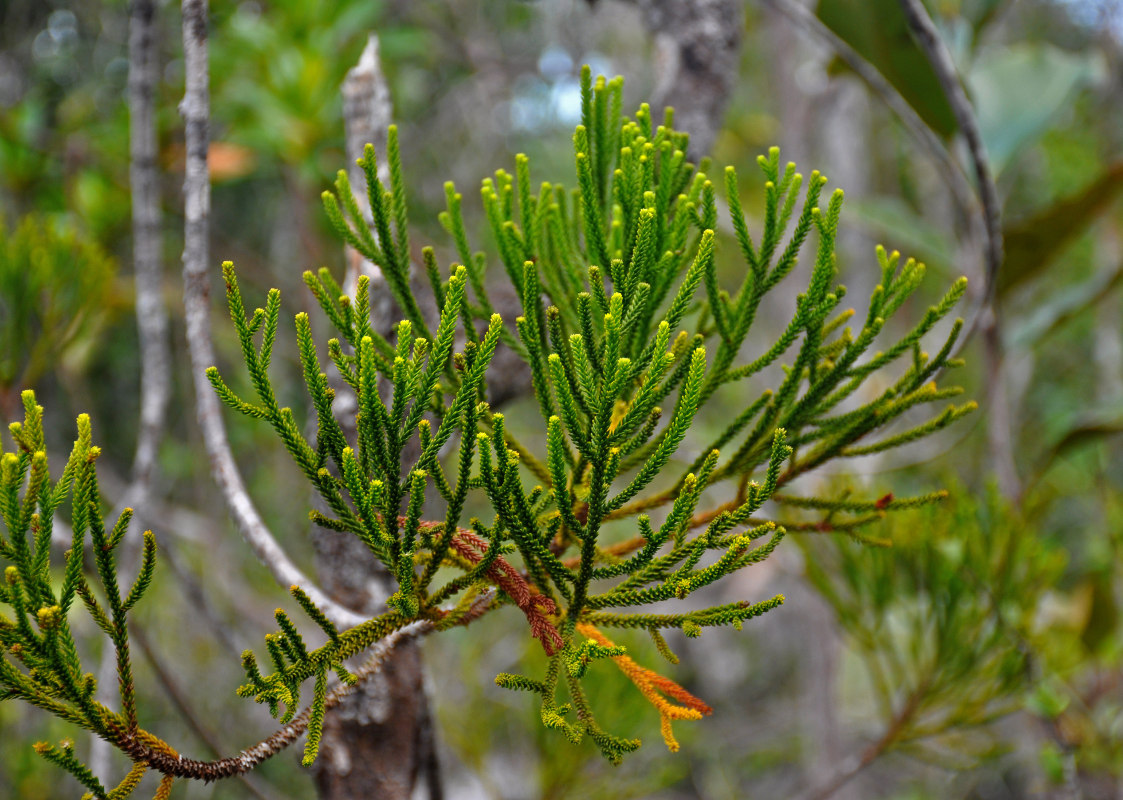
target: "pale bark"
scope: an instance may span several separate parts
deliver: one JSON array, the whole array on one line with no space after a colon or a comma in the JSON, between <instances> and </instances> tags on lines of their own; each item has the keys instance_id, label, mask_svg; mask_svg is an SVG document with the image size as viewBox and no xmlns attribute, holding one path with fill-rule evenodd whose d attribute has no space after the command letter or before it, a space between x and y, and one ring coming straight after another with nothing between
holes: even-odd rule
<instances>
[{"instance_id":1,"label":"pale bark","mask_svg":"<svg viewBox=\"0 0 1123 800\"><path fill-rule=\"evenodd\" d=\"M198 420L210 461L211 473L240 532L255 554L282 587L301 586L312 600L340 628L350 628L368 618L335 602L300 571L284 551L264 522L249 496L227 440L221 405L205 376L205 370L216 362L210 329L211 308L208 233L210 190L207 161L209 142L209 89L207 51L207 0L183 0L183 19L186 89L180 110L185 122L185 242L183 262L185 317Z\"/></svg>"},{"instance_id":2,"label":"pale bark","mask_svg":"<svg viewBox=\"0 0 1123 800\"><path fill-rule=\"evenodd\" d=\"M129 62L128 85L130 172L135 303L140 359L139 382L140 411L137 439L130 481L109 519L115 520L127 506L136 512L120 557L121 566L130 571L136 559L142 526L157 518L151 513L152 485L157 466L158 450L165 426L167 406L171 390L171 359L168 338L168 317L163 298L163 246L154 94L160 77L157 48L156 5L154 0L134 0L129 9ZM101 701L107 701L114 690L115 653L107 647L98 669ZM89 763L96 775L107 774L110 748L106 741L93 736Z\"/></svg>"},{"instance_id":3,"label":"pale bark","mask_svg":"<svg viewBox=\"0 0 1123 800\"><path fill-rule=\"evenodd\" d=\"M154 95L161 74L156 45L156 3L152 0L136 0L131 7L129 55L130 173L137 328L140 351L140 423L132 474L132 484L123 501L136 507L142 517L156 467L158 445L162 437L171 387L171 358L168 337L168 316L163 297L163 246Z\"/></svg>"}]
</instances>

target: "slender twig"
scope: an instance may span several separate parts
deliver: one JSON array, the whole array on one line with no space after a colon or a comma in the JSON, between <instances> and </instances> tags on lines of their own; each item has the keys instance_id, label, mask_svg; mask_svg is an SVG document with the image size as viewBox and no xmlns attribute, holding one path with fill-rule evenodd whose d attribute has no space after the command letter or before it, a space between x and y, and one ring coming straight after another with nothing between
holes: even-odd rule
<instances>
[{"instance_id":1,"label":"slender twig","mask_svg":"<svg viewBox=\"0 0 1123 800\"><path fill-rule=\"evenodd\" d=\"M223 747L214 733L198 718L174 676L152 647L143 628L134 622L130 627L130 635L144 654L164 692L176 710L199 740L213 755L218 756L227 749ZM270 795L265 792L251 774L237 776L251 794L259 800L269 800Z\"/></svg>"},{"instance_id":2,"label":"slender twig","mask_svg":"<svg viewBox=\"0 0 1123 800\"><path fill-rule=\"evenodd\" d=\"M1003 236L1001 226L1001 207L985 147L973 107L966 94L950 53L940 37L934 23L920 0L898 0L917 43L928 59L947 99L966 143L976 178L978 195L983 209L986 235L985 252L985 280L982 301L986 306L993 302L997 276L1003 260Z\"/></svg>"},{"instance_id":3,"label":"slender twig","mask_svg":"<svg viewBox=\"0 0 1123 800\"><path fill-rule=\"evenodd\" d=\"M209 324L208 224L210 193L207 159L209 136L209 98L207 48L207 0L183 0L183 29L186 81L186 89L181 111L185 124L186 161L185 198L184 296L187 339L196 398L197 415L210 461L212 474L221 491L238 529L255 554L283 588L299 585L338 627L350 628L368 619L335 602L300 571L281 547L262 519L247 491L227 440L220 404L205 376L205 370L216 362Z\"/></svg>"},{"instance_id":4,"label":"slender twig","mask_svg":"<svg viewBox=\"0 0 1123 800\"><path fill-rule=\"evenodd\" d=\"M805 7L791 0L763 0L764 4L783 16L799 30L827 44L838 56L873 92L896 116L909 134L931 158L953 195L959 213L967 220L972 216L972 191L961 166L952 158L944 144L879 70Z\"/></svg>"},{"instance_id":5,"label":"slender twig","mask_svg":"<svg viewBox=\"0 0 1123 800\"><path fill-rule=\"evenodd\" d=\"M882 736L876 741L870 744L860 755L856 754L845 760L834 774L822 785L805 794L802 800L827 800L894 745L907 725L918 710L927 692L928 687L927 682L922 682L911 694L900 710L891 720Z\"/></svg>"},{"instance_id":6,"label":"slender twig","mask_svg":"<svg viewBox=\"0 0 1123 800\"><path fill-rule=\"evenodd\" d=\"M975 114L957 73L953 61L920 0L900 0L902 9L919 46L928 58L964 137L975 174L978 202L983 214L975 214L974 192L963 171L942 143L908 103L873 65L828 28L809 10L791 0L764 0L765 4L781 14L799 29L826 42L896 115L910 134L933 159L953 196L959 214L971 233L971 239L982 243L982 286L952 356L957 356L979 330L985 330L984 357L988 363L988 373L992 375L988 405L992 408L990 430L992 460L1004 495L1017 498L1021 492L1013 457L1009 418L1001 412L993 413L1005 399L1001 370L1002 358L993 303L1003 252L1000 203Z\"/></svg>"},{"instance_id":7,"label":"slender twig","mask_svg":"<svg viewBox=\"0 0 1123 800\"><path fill-rule=\"evenodd\" d=\"M164 543L161 548L161 564L170 568L172 574L182 587L187 605L203 628L210 632L224 648L228 656L236 662L240 660L244 647L236 638L240 624L224 618L214 608L209 596L195 576L181 560L178 551L169 543ZM242 613L240 622L255 617L247 612L250 606L247 598L234 595L233 602ZM208 571L213 580L215 576L213 569Z\"/></svg>"},{"instance_id":8,"label":"slender twig","mask_svg":"<svg viewBox=\"0 0 1123 800\"><path fill-rule=\"evenodd\" d=\"M208 782L245 774L297 741L306 731L311 713L310 705L290 722L266 739L234 756L210 761L205 761L184 757L154 743L149 736L133 734L122 728L115 737L115 743L134 761L143 762L162 774L182 778L201 780ZM418 620L392 633L373 645L371 654L363 666L352 672L356 680L353 684L340 684L327 693L324 707L326 712L336 706L363 682L378 673L397 645L434 630L433 624L427 620Z\"/></svg>"},{"instance_id":9,"label":"slender twig","mask_svg":"<svg viewBox=\"0 0 1123 800\"><path fill-rule=\"evenodd\" d=\"M898 0L917 44L929 60L964 138L975 175L977 192L983 210L984 246L984 284L978 306L960 340L960 348L979 327L984 332L984 356L987 363L990 418L988 429L993 467L1003 494L1010 499L1020 497L1021 489L1013 454L1013 435L1002 365L1003 357L997 310L994 304L998 273L1004 257L1000 202L975 112L967 96L950 54L921 0Z\"/></svg>"},{"instance_id":10,"label":"slender twig","mask_svg":"<svg viewBox=\"0 0 1123 800\"><path fill-rule=\"evenodd\" d=\"M998 208L997 195L988 169L984 169L991 190L981 190L976 203L974 190L965 172L936 134L930 129L908 102L876 68L844 40L832 31L808 9L792 0L763 0L764 4L783 16L796 28L828 45L870 88L873 92L896 116L910 135L930 157L951 193L958 216L968 230L968 239L983 242L982 291L977 293L973 308L967 317L968 321L952 355L957 356L972 338L984 319L984 314L993 297L998 266L1001 262L1001 227L995 223ZM974 131L977 141L978 128L968 101L965 112L973 119L965 129L958 116L964 111L948 98L961 129ZM952 82L966 101L952 65ZM985 153L977 148L972 151L972 158L982 153L984 168L986 163ZM979 205L983 205L983 215L976 213ZM941 70L933 64L939 76ZM939 78L943 87L945 78ZM951 65L949 57L945 66ZM975 162L977 175L979 167Z\"/></svg>"}]
</instances>

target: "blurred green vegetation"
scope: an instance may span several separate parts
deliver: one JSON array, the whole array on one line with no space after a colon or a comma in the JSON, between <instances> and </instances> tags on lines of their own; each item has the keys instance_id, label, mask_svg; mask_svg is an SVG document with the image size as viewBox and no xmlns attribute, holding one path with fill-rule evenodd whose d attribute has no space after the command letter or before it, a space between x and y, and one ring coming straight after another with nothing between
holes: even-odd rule
<instances>
[{"instance_id":1,"label":"blurred green vegetation","mask_svg":"<svg viewBox=\"0 0 1123 800\"><path fill-rule=\"evenodd\" d=\"M890 459L856 459L847 486L902 495L948 486L948 502L864 531L895 543L885 550L809 532L727 600L782 590L791 602L760 627L669 640L683 662L671 674L717 709L714 717L678 728L684 749L674 757L649 746L616 770L543 734L532 705L494 687L493 676L539 656L497 618L426 644L451 797L788 797L824 782L880 741L915 696L910 717L838 797L1005 798L1059 794L1074 778L1087 798L1116 797L1123 782L1123 254L1123 53L1118 2L943 0L928 3L976 105L1003 203L1007 256L998 289L1014 458L1025 490L1020 498L995 497L986 418L953 427L933 446ZM630 106L654 87L652 43L628 3L406 1L212 3L213 180L212 254L238 261L247 292L280 285L289 302L310 303L298 285L302 269L342 261L319 210L319 196L344 160L338 86L373 30L378 31L402 137L417 242L446 242L435 219L447 177L462 187L474 241L486 229L472 194L480 179L525 150L548 179L571 170L564 98L581 62L627 75ZM137 346L131 299L128 191L127 8L123 0L10 0L0 6L0 401L30 386L53 414L60 449L78 411L89 410L106 451L101 467L107 504L128 473L136 427ZM978 263L936 169L894 118L821 45L808 43L782 18L749 2L740 73L714 154L718 162L746 166L773 143L849 190L842 226L858 233L839 255L843 280L871 284L877 277L874 241L927 261L936 287ZM166 289L176 355L174 409L160 461L169 564L163 564L140 624L208 727L234 752L271 730L261 709L231 702L240 674L238 652L270 629L278 590L223 516L195 430L183 345L178 269L169 265ZM912 41L868 19L879 5L820 0L821 18L877 65L942 137L953 134ZM251 425L231 424L231 442L267 520L293 554L308 563L305 485L268 437ZM160 47L164 70L157 97L166 263L176 265L181 246L182 66L178 10L162 3ZM73 733L26 709L0 703L0 797L54 797L73 790L28 745ZM595 699L655 740L659 720L625 678L607 669ZM141 699L158 731L201 751L151 669L138 657ZM268 762L259 775L275 797L308 797L312 784L291 757ZM990 380L978 343L966 351L969 395L982 399ZM282 337L274 378L299 402L299 369ZM699 428L698 442L719 428L740 399L730 393ZM237 342L217 324L220 367L239 361ZM786 309L761 311L759 343L769 340ZM219 783L190 796L244 797L243 786ZM623 641L653 666L659 657L648 639ZM546 52L569 58L556 73L541 68Z\"/></svg>"},{"instance_id":2,"label":"blurred green vegetation","mask_svg":"<svg viewBox=\"0 0 1123 800\"><path fill-rule=\"evenodd\" d=\"M74 349L88 349L96 346L100 319L113 305L116 266L95 240L83 238L62 220L53 221L30 214L24 217L14 230L8 230L4 220L0 217L0 408L5 418L15 417L21 387L37 384L47 372L59 369Z\"/></svg>"}]
</instances>

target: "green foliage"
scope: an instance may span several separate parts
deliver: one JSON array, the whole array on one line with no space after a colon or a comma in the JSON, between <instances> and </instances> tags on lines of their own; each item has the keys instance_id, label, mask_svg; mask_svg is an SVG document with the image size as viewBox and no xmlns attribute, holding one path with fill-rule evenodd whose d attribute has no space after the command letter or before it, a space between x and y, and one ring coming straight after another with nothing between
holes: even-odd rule
<instances>
[{"instance_id":1,"label":"green foliage","mask_svg":"<svg viewBox=\"0 0 1123 800\"><path fill-rule=\"evenodd\" d=\"M987 724L1023 706L1034 683L1034 653L1042 597L1054 586L1064 566L1064 553L1046 544L1029 522L992 493L978 501L959 491L955 499L937 511L929 508L896 517L886 526L894 548L869 551L843 540L801 540L810 582L833 607L850 648L860 659L872 694L874 712L883 732L875 745L877 753L897 751L953 769L969 769L994 752Z\"/></svg>"},{"instance_id":2,"label":"green foliage","mask_svg":"<svg viewBox=\"0 0 1123 800\"><path fill-rule=\"evenodd\" d=\"M1120 273L1105 268L1117 263L1119 168L1109 162L1117 151L1118 109L1110 91L1096 91L1100 78L1089 79L1101 54L1112 64L1119 45L1099 28L1074 21L1072 6L1045 2L1009 4L989 0L956 0L929 7L944 34L984 127L984 136L999 176L1005 218L1006 261L999 275L999 292L1006 300L1000 319L1008 364L1019 363L1018 375L1029 381L1011 409L1013 455L1032 497L1052 496L1052 504L1022 503L1024 517L1032 522L1032 530L1054 535L1071 557L1064 581L1041 600L1040 618L1062 621L1032 643L1045 678L1035 696L1033 725L1005 725L1000 734L1017 748L1018 757L1001 762L1002 776L1039 782L1040 776L1023 757L1037 736L1049 733L1058 743L1044 747L1042 762L1058 782L1070 780L1074 761L1085 793L1093 793L1106 772L1117 776L1123 760L1119 736L1120 696L1112 676L1120 674L1120 548L1102 552L1106 536L1122 530L1118 493L1119 425L1117 382L1110 363ZM413 226L409 231L415 241L434 236L426 218L433 203L443 200L439 183L429 180L455 160L466 175L478 164L499 163L494 155L513 142L530 149L535 175L559 176L566 149L553 147L544 126L521 131L515 114L510 121L489 102L463 103L464 96L486 100L489 88L508 86L503 80L481 82L474 54L461 46L464 40L489 42L488 76L501 76L513 69L525 77L526 57L554 41L554 27L526 3L341 3L327 9L306 0L272 2L266 15L254 3L212 7L210 47L213 110L223 140L211 143L211 173L215 186L213 230L216 240L240 243L239 275L260 275L278 268L264 263L279 250L291 250L291 241L281 236L299 230L301 245L309 252L325 252L327 225L307 224L298 212L319 200L311 194L340 163L342 148L338 95L339 81L361 48L366 29L378 29L394 101L394 114L403 124ZM121 256L128 252L128 124L124 95L126 4L69 4L56 15L77 14L77 26L60 31L48 4L19 3L29 13L9 15L0 32L11 58L0 126L0 204L14 225L26 211L52 215L66 213L108 251ZM543 776L539 794L554 797L592 792L616 796L650 796L670 782L645 783L661 772L683 779L689 770L697 791L707 796L756 796L766 772L781 773L788 787L799 768L821 763L799 731L801 715L790 715L791 689L802 686L816 668L808 661L784 662L789 636L777 643L781 652L759 646L750 628L750 635L725 640L719 651L740 655L751 678L732 681L724 658L716 672L725 679L702 683L707 698L723 708L751 709L733 731L718 721L698 732L712 737L685 759L669 759L649 752L635 756L621 769L595 769L584 758L595 755L594 747L563 748L560 758L555 735L534 721L531 731L515 727L523 716L494 701L491 679L497 672L528 672L540 679L541 668L517 666L503 659L510 647L495 648L486 665L443 691L476 693L478 703L440 702L439 713L452 716L440 735L449 742L464 740L458 754L488 785L494 767L490 753L503 752L508 759L529 741L537 744L526 755ZM848 201L844 225L870 225L874 236L926 261L939 281L957 267L964 250L962 217L954 222L939 199L945 191L924 153L906 138L891 115L874 102L868 111L858 107L856 121L877 133L856 144L860 171L872 179L864 211ZM740 68L723 129L716 146L720 163L735 163L745 179L747 156L776 139L793 93L776 92L774 77L779 62L794 69L807 59L795 52L774 53L775 24L749 6ZM57 411L68 406L67 395L82 394L81 403L119 407L134 357L134 336L123 328L106 337L78 336L69 348L58 348L49 333L26 342L47 349L46 368L28 371L25 381L5 383L0 413L8 421L21 409L20 390L39 375L38 398ZM821 1L822 18L882 71L937 130L949 130L950 115L928 113L924 106L943 105L914 41L884 14L872 24L854 24L882 5L900 19L897 5ZM874 545L909 533L901 523L881 531L877 521L905 501L899 497L867 500L812 485L785 485L754 518L773 517L791 534L804 530L816 553L827 537L819 532L838 531ZM739 435L745 439L762 409L753 407L765 386L775 387L780 362L792 363L783 355L766 371L743 384L727 383L698 413L679 450L643 495L671 487L690 460L743 410L749 421ZM156 90L161 165L172 169L182 156L175 106L182 94L182 76L175 58L180 37L178 14L158 14L161 61L170 59ZM23 735L0 736L7 748L0 757L0 796L51 797L64 793L53 781L69 780L57 770L43 769L37 754L19 743ZM591 661L584 689L605 728L637 731L631 712L646 702L626 681L599 680L612 665ZM161 465L175 489L167 501L193 496L200 481L210 484L204 459L174 432L161 449ZM485 562L450 564L462 556L452 548L438 577L455 576L461 589L455 614L464 614L481 595L480 578L501 558L524 569L510 541L488 550ZM483 654L504 632L505 613L429 644L457 662L462 679L475 651ZM258 474L246 475L279 521L307 497L287 484L293 475L278 475L274 459L252 459ZM950 459L968 484L962 491L977 492L989 464L981 424L948 452L937 454L935 470ZM595 581L622 581L628 568L617 566L637 552L610 550L646 533L636 520L606 525L603 537L604 562L595 565ZM646 52L647 40L628 27L594 26L593 37L580 46L626 61ZM735 289L743 273L734 262L727 220L722 218L716 239L716 280L705 284L707 292ZM298 604L285 604L306 638L307 649L340 636L325 616L295 595ZM470 196L454 257L473 269L474 246L498 253L492 235L480 239L478 208ZM420 255L440 305L445 265L455 258L439 248ZM132 437L128 424L109 432L105 424L121 425L107 416L99 428L103 443L118 443L97 462L104 473L106 457L123 453ZM183 674L208 675L212 684L221 677L212 662L214 647L195 649L190 663L182 663ZM637 659L658 663L653 650L641 651L649 634L659 648L662 629L654 628L619 637ZM876 479L924 486L933 468L927 452L921 464ZM236 450L260 452L272 430L268 425L236 431ZM769 349L773 338L761 319L738 358L752 359ZM26 724L22 703L0 704L0 728L8 735ZM516 422L527 409L508 412L507 424L547 466L540 440ZM72 618L81 653L97 652L99 629ZM482 487L471 486L463 515L477 514L493 525ZM830 130L835 113L829 104L812 104L808 129ZM764 216L753 181L744 199L754 237ZM938 771L923 780L935 789L916 788L909 796L944 796L953 791ZM686 662L675 674L691 680L690 643L672 635L665 637ZM209 721L214 728L234 731L238 708L227 704ZM178 191L171 181L163 183L167 194L165 228L175 227ZM596 366L581 349L569 354L591 388ZM899 784L910 780L894 762L870 780ZM566 343L560 325L552 328L547 318L546 335L552 350L564 355ZM71 732L54 719L38 737L56 744ZM962 793L987 793L983 787L969 789L962 784L988 780L986 770L956 778ZM520 346L512 315L504 312L509 328L502 331L499 347ZM900 314L906 317L916 313L916 304L932 302L930 289L922 287ZM293 405L303 426L300 404L274 370L280 396ZM569 83L552 84L550 79L533 81L536 102L546 90L564 90ZM24 346L0 346L0 359L24 359L29 352ZM451 444L454 459L461 434L455 432L440 452L445 471L455 472L446 459ZM73 367L78 361L97 368L97 379L87 384ZM853 77L828 69L829 87L844 89ZM237 589L259 599L269 589L252 580ZM722 485L712 485L700 504L720 503ZM519 469L528 486L545 481L527 470L525 456ZM786 302L795 294L781 288L761 307L771 312L777 294ZM444 515L443 504L432 490L428 514ZM738 765L735 788L724 785L732 758ZM868 400L879 379L875 377L854 394ZM492 263L486 286L494 286L505 273ZM662 528L662 511L656 509L647 524L653 531ZM667 413L646 423L658 434L667 422ZM473 280L477 270L469 270L469 300L479 304ZM67 370L60 380L41 380L60 364ZM742 441L736 438L720 448L727 457ZM435 535L419 517L418 538ZM861 269L854 252L846 252L844 264ZM460 352L467 329L459 329L454 349ZM6 307L0 309L0 327L13 318ZM318 620L315 628L296 618L305 613ZM587 486L574 486L574 498L586 497ZM579 322L597 323L596 308ZM56 529L70 516L65 502ZM462 353L455 352L453 370L463 363ZM892 696L903 699L906 687L896 687ZM87 351L88 343L99 341L108 345ZM694 315L706 302L699 291ZM216 790L237 795L237 785ZM825 569L834 563L827 545ZM659 611L688 611L685 604ZM128 465L122 460L115 469L123 475ZM72 280L55 287L65 290L76 285ZM526 651L539 647L526 636ZM719 643L701 642L707 653ZM759 725L761 720L782 720L777 724ZM17 326L20 335L30 334L30 328ZM1018 42L1031 42L1031 55ZM516 87L516 101L528 98ZM834 8L834 21L828 19L827 6ZM345 345L329 357L344 356ZM1067 58L1056 58L1059 44ZM891 628L900 611L892 609ZM843 724L844 738L854 728ZM418 302L429 315L425 297ZM282 351L280 369L288 368ZM464 758L465 747L477 756ZM513 695L512 704L527 700ZM989 23L999 19L1001 31ZM74 752L86 751L80 741Z\"/></svg>"},{"instance_id":3,"label":"green foliage","mask_svg":"<svg viewBox=\"0 0 1123 800\"><path fill-rule=\"evenodd\" d=\"M339 156L332 146L339 137L339 87L349 66L355 61L369 30L379 30L389 42L388 56L400 54L392 45L400 35L396 25L390 23L380 3L342 2L324 8L299 0L281 0L269 6L268 12L248 6L215 7L212 73L216 117L230 123L229 137L224 137L227 148L232 142L245 147L242 162L228 177L239 177L255 170L259 174L280 167L305 178L319 180L330 171L331 160Z\"/></svg>"},{"instance_id":4,"label":"green foliage","mask_svg":"<svg viewBox=\"0 0 1123 800\"><path fill-rule=\"evenodd\" d=\"M997 289L1002 294L1041 274L1069 245L1093 223L1123 190L1123 163L1116 163L1107 167L1101 175L1088 186L1028 218L1009 225L1004 232L1005 258Z\"/></svg>"},{"instance_id":5,"label":"green foliage","mask_svg":"<svg viewBox=\"0 0 1123 800\"><path fill-rule=\"evenodd\" d=\"M6 414L15 414L18 406L18 387L35 384L42 375L54 367L93 325L105 306L112 287L115 265L97 244L80 236L72 227L34 216L27 216L11 231L0 218L0 409Z\"/></svg>"},{"instance_id":6,"label":"green foliage","mask_svg":"<svg viewBox=\"0 0 1123 800\"><path fill-rule=\"evenodd\" d=\"M981 50L965 80L977 109L979 127L992 170L1000 176L1018 152L1045 132L1054 116L1064 107L1074 90L1083 85L1093 84L1101 77L1105 67L1095 55L1046 44L1022 42L1009 44L998 52L989 49Z\"/></svg>"},{"instance_id":7,"label":"green foliage","mask_svg":"<svg viewBox=\"0 0 1123 800\"><path fill-rule=\"evenodd\" d=\"M766 201L763 230L755 242L742 213L736 171L726 169L725 184L745 279L730 291L717 281L716 187L684 157L688 135L674 131L671 111L657 127L646 104L630 119L620 116L621 80L593 79L586 68L582 84L582 123L574 135L577 189L545 184L533 193L527 158L483 181L481 197L500 265L522 302L513 330L495 311L484 279L489 256L471 251L455 186L446 185L447 211L440 216L460 260L442 278L433 251L424 251L438 321L432 331L411 288L405 195L396 131L389 136L390 186L382 184L370 145L362 158L371 222L361 212L344 171L323 201L330 222L344 241L379 268L405 317L391 342L370 327L370 281L360 276L351 298L326 269L304 279L339 335L327 343L328 356L357 400L353 443L331 412L334 398L305 314L295 318L300 358L316 421L316 435L306 439L291 409L280 407L267 373L280 315L277 290L248 317L232 264L223 265L227 299L256 398L239 398L212 367L207 375L224 402L239 413L267 421L330 510L311 514L319 525L358 536L399 582L388 613L341 634L324 625L330 641L309 652L287 622L266 640L273 672L262 676L252 652L243 659L249 682L238 691L292 718L305 680L315 675L320 698L324 674L376 640L418 619L444 630L507 603L518 607L549 658L544 677L500 676L499 684L540 694L542 722L576 742L586 736L613 762L639 745L601 730L582 684L610 657L659 710L671 748L670 720L699 717L707 707L676 684L637 665L599 632L598 627L679 628L691 636L710 626L740 623L782 603L782 597L660 615L629 610L687 596L769 556L786 534L782 522L756 516L780 487L831 459L888 450L939 430L975 406L951 406L912 428L859 445L905 412L960 392L935 386L962 326L958 320L934 358L919 344L964 294L962 278L900 339L871 354L877 335L922 281L924 266L878 249L881 278L857 332L845 325L853 312L838 310L846 288L835 284L834 246L842 201L840 190L820 209L824 177L781 165L777 148L759 159ZM499 345L519 353L530 372L546 436L525 445L486 401L488 366ZM794 349L775 387L763 390L689 465L671 466L701 408L723 388L738 392ZM764 297L795 269L808 238L817 240L807 285L782 336L768 348L750 345L748 336ZM839 529L852 530L880 516L887 502L835 503ZM468 492L483 494L495 515L493 521L462 520ZM859 391L867 378L903 358L905 368L879 392ZM732 499L712 510L699 508L706 488L728 484ZM420 519L425 495L439 496L447 511L442 521ZM407 445L416 435L421 455L403 465ZM448 465L439 456L455 435L458 452ZM314 620L323 614L297 597ZM739 364L745 349L763 354ZM897 504L929 502L936 494Z\"/></svg>"},{"instance_id":8,"label":"green foliage","mask_svg":"<svg viewBox=\"0 0 1123 800\"><path fill-rule=\"evenodd\" d=\"M92 442L90 420L84 415L78 418L78 435L62 475L52 484L44 442L43 411L30 390L22 393L25 421L9 425L14 451L0 453L0 509L4 530L0 540L0 558L6 563L0 601L10 612L0 614L0 700L19 699L117 744L140 735L130 657L127 616L151 585L155 567L156 541L151 531L145 532L141 567L130 589L123 594L118 582L116 555L126 534L133 510L125 509L111 530L103 520L95 465L101 451ZM122 711L113 711L95 699L96 681L93 674L83 670L70 624L70 612L75 600L79 598L115 652ZM97 798L126 798L144 771L130 773L122 784L109 793L74 755L69 742L57 747L43 742L35 747L40 754L68 771ZM61 565L61 574L52 575L51 548L56 512L70 496L72 540ZM83 566L90 559L102 599L98 598Z\"/></svg>"},{"instance_id":9,"label":"green foliage","mask_svg":"<svg viewBox=\"0 0 1123 800\"><path fill-rule=\"evenodd\" d=\"M1041 606L1038 622L1029 641L1035 660L1035 682L1024 706L1051 735L1040 751L1041 765L1052 780L1062 784L1073 759L1081 772L1119 778L1123 764L1123 743L1118 726L1123 710L1123 698L1101 677L1118 675L1123 664L1123 634L1118 587L1123 584L1123 495L1113 489L1100 496L1103 520L1091 523L1096 535L1082 548L1073 546L1071 532L1065 525L1056 526L1062 538L1053 547L1064 547L1069 562L1062 580L1053 586L1051 594ZM1069 486L1057 486L1033 499L1035 519L1071 514L1069 503L1074 493ZM1087 480L1087 475L1074 470L1076 480ZM1050 513L1053 502L1059 506Z\"/></svg>"}]
</instances>

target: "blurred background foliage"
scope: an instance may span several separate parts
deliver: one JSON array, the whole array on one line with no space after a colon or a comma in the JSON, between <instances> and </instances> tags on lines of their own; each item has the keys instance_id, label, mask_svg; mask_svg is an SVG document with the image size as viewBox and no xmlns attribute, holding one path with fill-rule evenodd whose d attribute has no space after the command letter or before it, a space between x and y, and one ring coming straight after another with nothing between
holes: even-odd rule
<instances>
[{"instance_id":1,"label":"blurred background foliage","mask_svg":"<svg viewBox=\"0 0 1123 800\"><path fill-rule=\"evenodd\" d=\"M658 745L657 718L624 680L606 669L595 704L642 721L648 746L617 769L543 731L531 702L494 688L492 677L540 654L499 616L426 643L449 798L593 797L1118 798L1123 790L1123 356L1123 5L1116 0L935 0L928 3L975 106L1002 201L1007 253L997 289L1004 363L988 372L977 341L965 351L969 391L981 400L995 379L1006 384L1009 442L1022 489L1002 498L992 484L991 410L899 455L854 459L849 474L815 477L802 492L914 493L946 485L952 497L936 508L869 523L863 533L894 542L880 550L826 532L802 533L714 603L784 591L788 605L745 628L668 641L681 660L673 676L716 708L713 718L681 727L682 752L670 758ZM378 33L399 124L417 242L434 243L445 263L455 256L436 220L446 178L458 183L477 242L485 232L474 190L482 178L527 151L539 180L569 176L579 66L626 77L626 107L645 99L655 87L653 44L633 5L625 2L437 0L212 2L212 254L236 261L250 291L281 286L288 312L310 305L298 279L304 268L343 263L319 209L319 195L344 162L339 85L373 29ZM107 503L122 492L135 438L137 341L132 313L128 180L127 7L123 0L6 0L0 4L0 407L24 387L36 388L64 448L79 410L93 415ZM860 299L876 280L876 241L927 262L934 291L962 272L978 276L978 256L933 162L841 60L766 4L748 2L739 76L713 156L744 171L772 143L804 170L819 168L847 191L839 263L843 279ZM270 630L278 591L225 520L195 431L184 350L178 269L170 269L165 291L173 320L177 410L161 451L159 599L141 609L142 633L159 659L137 669L154 728L203 751L168 692L177 687L191 703L194 723L229 753L270 731L263 710L232 701L241 650ZM878 68L936 135L956 149L956 124L894 0L819 0L811 6L821 21ZM184 89L178 6L160 5L163 72L157 98L166 262L175 266L182 244L182 133L176 107ZM308 556L305 485L261 429L233 423L231 439L267 520L293 552ZM54 797L72 791L62 773L43 768L28 743L69 733L38 714L1 704L0 797ZM268 762L259 775L270 797L305 797L313 790L293 757ZM282 340L274 373L291 372L294 406L299 398L294 346ZM237 363L237 346L215 304L219 357ZM239 797L243 786L191 786L189 797ZM767 342L787 310L763 311L756 342ZM650 664L660 659L649 639L621 641Z\"/></svg>"}]
</instances>

